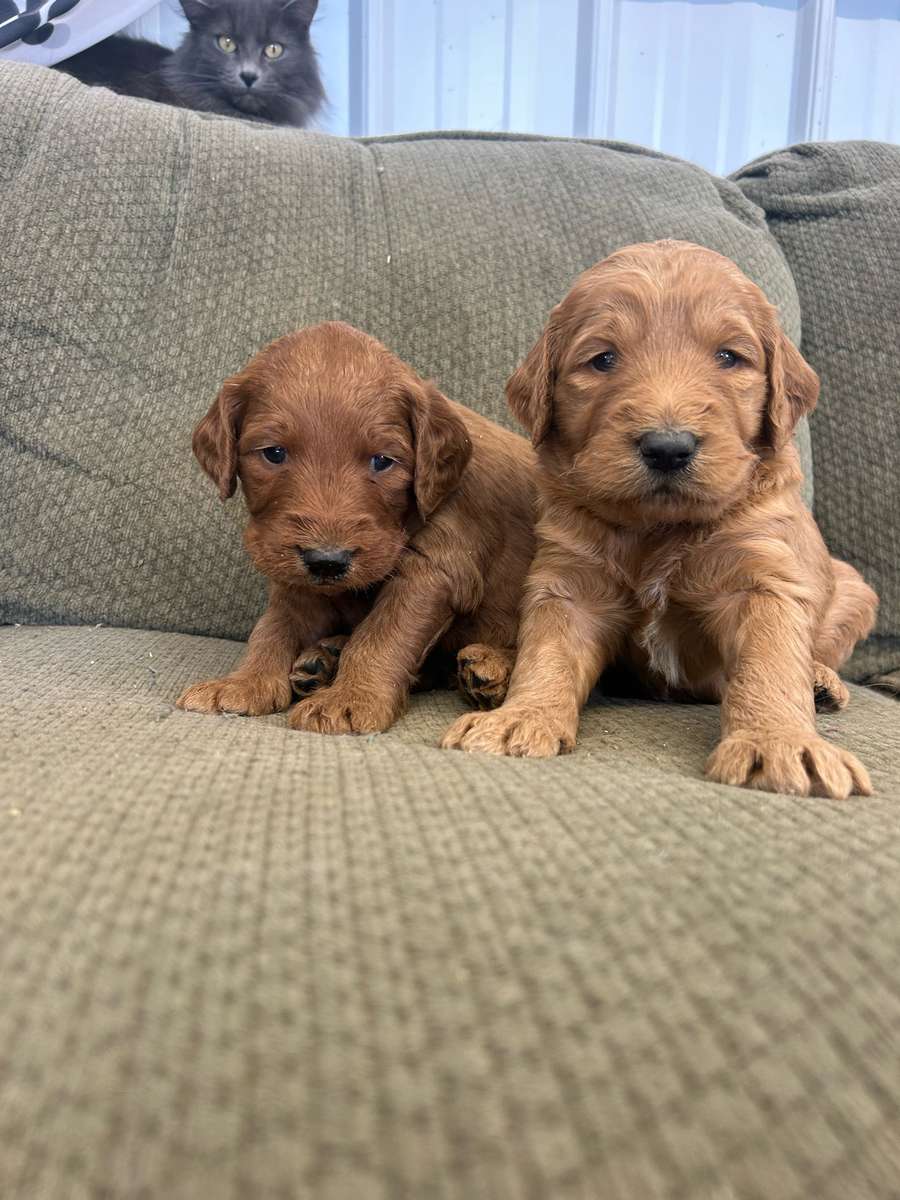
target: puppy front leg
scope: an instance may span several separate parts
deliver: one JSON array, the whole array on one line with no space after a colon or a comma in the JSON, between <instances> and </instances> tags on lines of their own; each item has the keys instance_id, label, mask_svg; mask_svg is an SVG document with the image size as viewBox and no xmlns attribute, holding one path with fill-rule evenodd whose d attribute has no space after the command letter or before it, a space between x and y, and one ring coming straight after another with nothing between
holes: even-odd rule
<instances>
[{"instance_id":1,"label":"puppy front leg","mask_svg":"<svg viewBox=\"0 0 900 1200\"><path fill-rule=\"evenodd\" d=\"M355 629L341 654L335 681L292 707L288 721L294 729L329 734L371 733L384 731L398 719L407 703L410 686L429 651L450 625L454 617L446 578L434 571L426 561L415 559L405 563L406 569L383 586L370 614Z\"/></svg>"},{"instance_id":2,"label":"puppy front leg","mask_svg":"<svg viewBox=\"0 0 900 1200\"><path fill-rule=\"evenodd\" d=\"M504 704L490 713L466 713L449 728L441 743L443 747L516 756L549 757L574 748L581 709L604 667L613 658L631 622L626 595L599 572L595 564L562 560L558 551L550 545L538 551L527 582L521 622L517 657Z\"/></svg>"},{"instance_id":3,"label":"puppy front leg","mask_svg":"<svg viewBox=\"0 0 900 1200\"><path fill-rule=\"evenodd\" d=\"M271 589L269 606L252 631L244 658L233 671L224 677L196 684L186 689L176 702L177 708L206 713L219 712L255 716L280 711L288 707L293 696L289 675L300 647L318 640L327 632L332 616L331 605L322 598L293 596L273 584Z\"/></svg>"},{"instance_id":4,"label":"puppy front leg","mask_svg":"<svg viewBox=\"0 0 900 1200\"><path fill-rule=\"evenodd\" d=\"M721 613L716 623L723 648L727 682L722 703L722 739L706 764L706 775L718 782L795 795L814 795L843 799L853 794L871 795L871 784L865 768L853 755L827 742L816 732L813 695L814 668L809 617L798 602L766 593L748 593L734 600L732 608Z\"/></svg>"}]
</instances>

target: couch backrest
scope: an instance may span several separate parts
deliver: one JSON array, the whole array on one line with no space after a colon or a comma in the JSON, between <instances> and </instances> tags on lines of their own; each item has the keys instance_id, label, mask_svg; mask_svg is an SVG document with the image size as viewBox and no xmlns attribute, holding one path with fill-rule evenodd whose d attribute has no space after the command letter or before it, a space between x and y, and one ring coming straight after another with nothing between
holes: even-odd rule
<instances>
[{"instance_id":1,"label":"couch backrest","mask_svg":"<svg viewBox=\"0 0 900 1200\"><path fill-rule=\"evenodd\" d=\"M624 244L667 236L694 240L731 256L779 305L788 334L799 338L799 306L790 272L758 209L735 186L691 165L624 145L469 135L432 135L358 142L203 116L118 97L37 67L0 65L0 174L5 252L0 299L0 485L6 509L0 580L3 621L98 622L245 637L262 606L263 589L240 548L241 502L222 506L190 455L190 432L225 378L265 342L297 326L338 317L378 336L453 397L507 423L503 385L577 272Z\"/></svg>"},{"instance_id":2,"label":"couch backrest","mask_svg":"<svg viewBox=\"0 0 900 1200\"><path fill-rule=\"evenodd\" d=\"M803 316L803 351L822 379L822 399L811 421L816 480L815 514L832 553L855 564L881 595L877 633L857 650L847 670L855 678L900 670L900 372L900 147L870 142L799 145L762 158L737 172L735 178L746 195L765 210L770 228L784 250L799 291Z\"/></svg>"}]
</instances>

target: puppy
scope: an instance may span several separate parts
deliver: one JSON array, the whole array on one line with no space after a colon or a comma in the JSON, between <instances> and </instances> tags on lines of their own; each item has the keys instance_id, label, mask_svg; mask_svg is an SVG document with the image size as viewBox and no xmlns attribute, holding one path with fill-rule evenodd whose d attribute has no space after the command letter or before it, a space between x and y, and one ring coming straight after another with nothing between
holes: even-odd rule
<instances>
[{"instance_id":1,"label":"puppy","mask_svg":"<svg viewBox=\"0 0 900 1200\"><path fill-rule=\"evenodd\" d=\"M527 581L516 663L505 704L494 713L462 716L444 737L444 746L515 755L551 756L574 746L580 709L604 668L624 665L660 696L688 696L722 704L722 739L706 764L710 779L779 792L840 797L872 791L867 773L855 757L817 736L813 693L825 704L843 708L849 693L834 673L873 626L878 598L851 566L831 558L800 495L801 471L791 436L799 419L817 404L818 378L781 330L775 309L731 261L689 243L666 241L624 248L580 276L507 386L508 402L540 449L538 547Z\"/></svg>"},{"instance_id":2,"label":"puppy","mask_svg":"<svg viewBox=\"0 0 900 1200\"><path fill-rule=\"evenodd\" d=\"M388 728L402 712L411 685L425 665L459 654L460 682L478 704L501 700L512 661L522 583L533 552L534 452L525 440L448 399L373 338L342 323L329 322L285 336L258 353L239 374L229 379L193 435L194 454L226 500L240 479L249 515L244 542L253 564L269 579L269 605L250 636L246 657L230 675L191 686L177 702L185 710L260 715L288 708L299 676L307 692L315 662L330 661L321 686L290 710L289 724L296 729L336 734L374 732Z\"/></svg>"}]
</instances>

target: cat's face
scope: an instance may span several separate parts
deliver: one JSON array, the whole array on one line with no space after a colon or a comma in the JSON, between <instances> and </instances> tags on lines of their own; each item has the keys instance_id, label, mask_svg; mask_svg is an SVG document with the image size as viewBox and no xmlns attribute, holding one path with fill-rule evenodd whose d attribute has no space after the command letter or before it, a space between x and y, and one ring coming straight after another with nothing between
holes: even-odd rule
<instances>
[{"instance_id":1,"label":"cat's face","mask_svg":"<svg viewBox=\"0 0 900 1200\"><path fill-rule=\"evenodd\" d=\"M202 105L214 111L231 108L234 112L283 124L304 125L322 103L323 92L308 31L319 0L180 0L191 29L175 56L180 85L188 86L192 93L208 93L211 103Z\"/></svg>"}]
</instances>

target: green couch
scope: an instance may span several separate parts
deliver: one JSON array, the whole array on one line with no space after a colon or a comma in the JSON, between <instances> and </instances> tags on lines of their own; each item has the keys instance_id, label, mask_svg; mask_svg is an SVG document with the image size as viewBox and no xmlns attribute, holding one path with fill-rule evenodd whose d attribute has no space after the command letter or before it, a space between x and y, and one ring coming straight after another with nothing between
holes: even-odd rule
<instances>
[{"instance_id":1,"label":"green couch","mask_svg":"<svg viewBox=\"0 0 900 1200\"><path fill-rule=\"evenodd\" d=\"M464 133L349 141L200 116L88 90L56 72L0 65L0 504L0 713L0 1195L6 1200L819 1200L900 1197L900 705L900 404L898 400L900 148L864 143L798 146L757 161L728 180L633 146ZM884 598L876 634L851 661L852 706L819 726L869 765L877 795L840 804L716 787L701 776L719 725L715 707L596 701L585 712L578 751L556 761L498 761L437 750L438 737L462 707L454 693L424 693L387 735L341 740L289 732L284 719L209 718L173 708L184 685L228 670L261 607L263 590L240 550L241 502L222 506L190 456L190 432L224 377L271 337L334 316L372 332L456 398L505 422L503 383L576 273L621 244L667 236L696 240L732 256L772 298L824 381L821 405L801 439L816 512L832 549L856 564Z\"/></svg>"}]
</instances>

